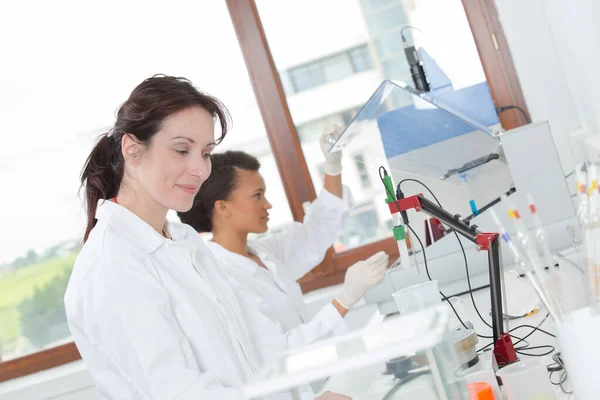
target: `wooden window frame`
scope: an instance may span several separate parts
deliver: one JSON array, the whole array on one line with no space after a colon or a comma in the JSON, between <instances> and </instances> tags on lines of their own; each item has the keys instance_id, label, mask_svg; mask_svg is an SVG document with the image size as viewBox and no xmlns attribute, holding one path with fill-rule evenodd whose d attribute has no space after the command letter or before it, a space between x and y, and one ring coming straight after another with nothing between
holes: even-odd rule
<instances>
[{"instance_id":1,"label":"wooden window frame","mask_svg":"<svg viewBox=\"0 0 600 400\"><path fill-rule=\"evenodd\" d=\"M278 73L272 57L254 0L226 0L227 4L267 133L294 220L301 221L304 217L302 203L316 199L316 195ZM493 98L497 106L516 105L528 113L524 98L504 33L500 24L494 0L462 0ZM339 253L329 250L323 262L314 270L300 280L303 293L343 282L346 269L356 262L369 256L378 251L386 251L393 259L398 257L398 249L392 237ZM5 381L65 364L82 358L73 342L16 359L0 362L0 382ZM518 113L506 112L500 115L501 124L507 130L523 125L527 121Z\"/></svg>"}]
</instances>

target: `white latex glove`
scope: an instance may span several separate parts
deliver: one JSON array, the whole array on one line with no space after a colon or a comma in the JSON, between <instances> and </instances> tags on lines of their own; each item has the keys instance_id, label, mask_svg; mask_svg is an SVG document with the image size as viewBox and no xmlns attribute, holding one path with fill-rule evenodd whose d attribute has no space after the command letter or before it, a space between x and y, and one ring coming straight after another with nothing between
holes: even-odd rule
<instances>
[{"instance_id":1,"label":"white latex glove","mask_svg":"<svg viewBox=\"0 0 600 400\"><path fill-rule=\"evenodd\" d=\"M328 391L327 391L315 398L315 400L352 400L352 398L351 397L332 392Z\"/></svg>"},{"instance_id":2,"label":"white latex glove","mask_svg":"<svg viewBox=\"0 0 600 400\"><path fill-rule=\"evenodd\" d=\"M334 299L346 309L350 309L364 294L368 290L382 280L387 269L389 257L385 252L381 251L372 256L368 260L360 261L349 268L346 273L342 290Z\"/></svg>"},{"instance_id":3,"label":"white latex glove","mask_svg":"<svg viewBox=\"0 0 600 400\"><path fill-rule=\"evenodd\" d=\"M340 175L342 171L342 155L341 150L333 153L328 153L328 151L333 145L327 140L328 136L337 137L341 131L343 129L338 126L330 125L325 128L323 133L320 139L320 143L322 151L324 155L325 159L324 171L326 175L333 176Z\"/></svg>"}]
</instances>

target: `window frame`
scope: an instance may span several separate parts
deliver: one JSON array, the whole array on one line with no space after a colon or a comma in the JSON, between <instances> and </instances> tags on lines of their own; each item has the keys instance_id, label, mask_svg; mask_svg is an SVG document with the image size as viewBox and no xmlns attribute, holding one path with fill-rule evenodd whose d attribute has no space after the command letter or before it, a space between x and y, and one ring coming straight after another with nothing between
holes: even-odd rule
<instances>
[{"instance_id":1,"label":"window frame","mask_svg":"<svg viewBox=\"0 0 600 400\"><path fill-rule=\"evenodd\" d=\"M299 222L304 218L302 203L316 199L316 194L289 109L281 81L269 48L256 5L254 0L226 0L233 24L248 71L275 159L294 220ZM528 114L528 111L504 33L493 0L461 0L463 4L494 101L498 105L518 105ZM336 253L330 248L321 264L299 281L304 293L309 291L341 283L348 267L378 251L386 251L393 259L399 256L396 243L392 237L345 251ZM73 342L19 358L0 362L0 382L5 381L65 364L82 358ZM501 125L506 129L512 129L527 123L521 113L504 113L500 115Z\"/></svg>"}]
</instances>

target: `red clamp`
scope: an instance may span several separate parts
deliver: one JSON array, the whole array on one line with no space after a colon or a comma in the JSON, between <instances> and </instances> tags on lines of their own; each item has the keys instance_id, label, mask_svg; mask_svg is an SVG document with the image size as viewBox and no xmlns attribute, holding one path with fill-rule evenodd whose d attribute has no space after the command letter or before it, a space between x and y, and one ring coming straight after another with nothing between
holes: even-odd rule
<instances>
[{"instance_id":1,"label":"red clamp","mask_svg":"<svg viewBox=\"0 0 600 400\"><path fill-rule=\"evenodd\" d=\"M485 251L489 250L490 246L490 244L500 235L497 233L480 233L476 235L476 241L481 250L485 250Z\"/></svg>"},{"instance_id":2,"label":"red clamp","mask_svg":"<svg viewBox=\"0 0 600 400\"><path fill-rule=\"evenodd\" d=\"M421 211L421 203L417 195L413 195L396 201L388 203L389 209L391 214L394 214L398 212L406 211L411 209L415 209L417 211Z\"/></svg>"},{"instance_id":3,"label":"red clamp","mask_svg":"<svg viewBox=\"0 0 600 400\"><path fill-rule=\"evenodd\" d=\"M498 342L494 344L494 348L493 352L497 362L498 366L505 366L518 361L518 357L511 338L510 333L506 333L499 338Z\"/></svg>"}]
</instances>

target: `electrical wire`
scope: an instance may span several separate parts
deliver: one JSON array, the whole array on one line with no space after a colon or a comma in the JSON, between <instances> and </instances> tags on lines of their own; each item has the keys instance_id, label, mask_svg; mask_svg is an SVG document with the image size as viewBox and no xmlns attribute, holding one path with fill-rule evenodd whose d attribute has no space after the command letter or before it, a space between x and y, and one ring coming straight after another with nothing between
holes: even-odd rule
<instances>
[{"instance_id":1,"label":"electrical wire","mask_svg":"<svg viewBox=\"0 0 600 400\"><path fill-rule=\"evenodd\" d=\"M467 258L465 249L458 235L454 230L453 232L458 242L461 249L463 255L466 274L469 291L470 298L474 308L481 321L490 328L493 328L483 317L478 308L475 301L473 296L473 292ZM398 183L398 191L403 183L408 182L413 182L417 183L421 185L429 192L436 202L440 208L444 208L439 200L428 186L419 180L411 178L407 178L402 180Z\"/></svg>"},{"instance_id":2,"label":"electrical wire","mask_svg":"<svg viewBox=\"0 0 600 400\"><path fill-rule=\"evenodd\" d=\"M526 122L527 123L531 123L531 120L526 113L521 107L514 105L508 105L510 106L505 106L497 107L495 111L499 114L506 111L513 109L515 109L519 111L523 116Z\"/></svg>"},{"instance_id":3,"label":"electrical wire","mask_svg":"<svg viewBox=\"0 0 600 400\"><path fill-rule=\"evenodd\" d=\"M531 325L525 324L520 325L509 330L510 333L523 328L530 328L533 330L524 337L520 338L515 335L510 335L513 337L518 339L518 341L514 343L515 349L517 353L522 355L534 357L540 357L548 355L555 351L554 346L550 345L530 346L526 339L533 335L537 331L541 332L547 335L552 337L556 337L556 336L540 328L541 325L546 321L550 314L547 314L535 327ZM478 353L485 351L490 347L495 344L492 342L487 344L481 348L477 350ZM543 353L538 353L534 354L525 352L531 350L538 350L541 349L547 349L549 350ZM525 345L518 347L517 346L520 342L525 342Z\"/></svg>"},{"instance_id":4,"label":"electrical wire","mask_svg":"<svg viewBox=\"0 0 600 400\"><path fill-rule=\"evenodd\" d=\"M426 254L425 252L425 248L420 238L409 224L407 224L410 231L414 234L418 241L421 247L423 255L425 268L427 276L430 281L432 280L428 267ZM456 310L445 294L443 292L439 291L440 294L448 304L451 308L461 324L465 329L469 329L466 324L465 324ZM395 199L396 197L392 192L391 194L387 187L383 178L382 170L386 176L387 173L384 167L380 165L379 172L379 176L382 183L388 195ZM494 337L488 336L482 336L478 334L478 336L483 338L490 339ZM399 214L401 211L397 203L394 203Z\"/></svg>"},{"instance_id":5,"label":"electrical wire","mask_svg":"<svg viewBox=\"0 0 600 400\"><path fill-rule=\"evenodd\" d=\"M405 25L400 31L401 37L403 41L404 42L408 41L404 35L404 30L408 29L412 29L424 34L424 32L420 29L416 27L409 25Z\"/></svg>"},{"instance_id":6,"label":"electrical wire","mask_svg":"<svg viewBox=\"0 0 600 400\"><path fill-rule=\"evenodd\" d=\"M521 355L536 357L540 357L548 355L555 351L554 346L548 345L534 346L530 346L526 339L537 331L544 333L552 337L556 337L554 335L540 328L540 327L547 319L549 315L548 313L536 327L526 324L520 325L509 330L510 333L519 329L526 328L532 328L532 331L528 333L525 337L521 338L515 335L510 335L519 340L513 345L517 346L520 343L526 343L520 347L515 347L515 351ZM479 317L488 327L493 328L482 316L478 309L473 296L473 291L470 279L470 274L465 250L455 230L453 232L460 245L463 254L470 297L474 308ZM440 208L443 208L442 204L429 187L419 180L411 178L407 178L400 181L397 186L397 192L402 193L400 189L401 184L405 182L414 182L423 186L432 196ZM432 280L428 267L425 248L420 238L409 224L407 225L411 232L417 239L422 250L426 272L429 280ZM440 292L444 298L448 303L463 326L467 328L460 318L458 314L447 297ZM533 354L526 352L526 350L539 350L541 349L548 349L548 351L543 353ZM493 342L476 351L478 352L483 351L494 344ZM493 337L477 334L478 337L483 338L492 339ZM386 191L389 192L386 186Z\"/></svg>"},{"instance_id":7,"label":"electrical wire","mask_svg":"<svg viewBox=\"0 0 600 400\"><path fill-rule=\"evenodd\" d=\"M413 229L410 225L407 225L409 229L413 234L416 238L422 250L423 257L424 261L425 269L428 279L431 281L433 280L430 274L428 266L425 248L420 238ZM454 313L458 319L465 329L469 329L460 317L458 313L450 301L444 293L440 291L440 293L444 299L452 309ZM478 337L486 339L493 339L493 336L487 336L476 333Z\"/></svg>"},{"instance_id":8,"label":"electrical wire","mask_svg":"<svg viewBox=\"0 0 600 400\"><path fill-rule=\"evenodd\" d=\"M574 391L565 389L564 385L566 382L568 377L567 370L562 359L562 356L560 352L558 352L552 356L554 363L547 365L547 369L550 374L549 378L551 383L555 386L559 386L564 394L571 395ZM553 374L561 372L558 382L553 379Z\"/></svg>"}]
</instances>

